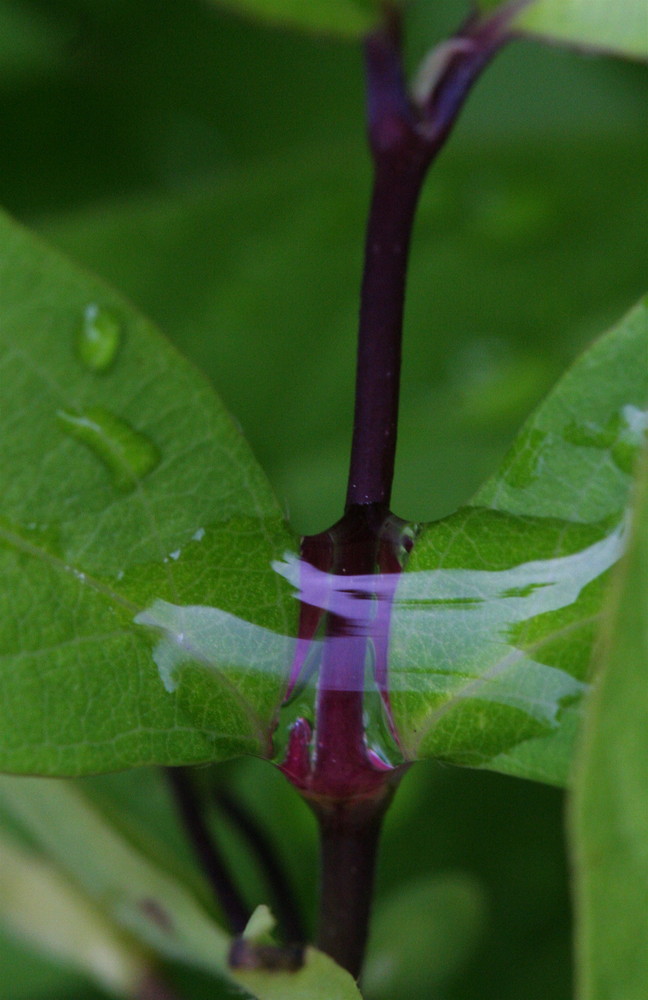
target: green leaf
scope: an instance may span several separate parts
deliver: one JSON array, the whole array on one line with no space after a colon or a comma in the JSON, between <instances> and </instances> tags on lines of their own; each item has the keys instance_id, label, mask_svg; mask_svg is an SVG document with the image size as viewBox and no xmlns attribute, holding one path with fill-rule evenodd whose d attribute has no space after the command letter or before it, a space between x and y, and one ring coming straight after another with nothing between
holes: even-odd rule
<instances>
[{"instance_id":1,"label":"green leaf","mask_svg":"<svg viewBox=\"0 0 648 1000\"><path fill-rule=\"evenodd\" d=\"M24 941L0 924L0 966L3 971L3 988L9 1000L50 1000L53 996L70 997L84 996L88 1000L105 1000L100 992L91 993L88 989L87 977L71 968L61 965L57 960L43 955L30 944Z\"/></svg>"},{"instance_id":2,"label":"green leaf","mask_svg":"<svg viewBox=\"0 0 648 1000\"><path fill-rule=\"evenodd\" d=\"M4 217L0 221L0 367L3 389L0 401L0 563L2 613L0 619L0 768L6 771L72 775L134 766L150 762L172 764L220 759L246 752L265 754L284 679L285 658L274 658L252 675L238 659L237 615L245 620L254 637L290 634L296 609L270 563L293 545L271 490L241 436L206 383L125 300L48 249ZM208 670L201 652L175 633L160 656L153 655L166 625L178 625L178 607L199 617L204 606L219 608L216 626L229 651L210 647Z\"/></svg>"},{"instance_id":3,"label":"green leaf","mask_svg":"<svg viewBox=\"0 0 648 1000\"><path fill-rule=\"evenodd\" d=\"M143 950L123 933L118 931L101 910L95 905L53 865L3 836L0 840L0 924L4 923L13 933L58 962L86 973L106 989L121 995L134 995L150 969L150 960Z\"/></svg>"},{"instance_id":4,"label":"green leaf","mask_svg":"<svg viewBox=\"0 0 648 1000\"><path fill-rule=\"evenodd\" d=\"M513 15L510 23L513 31L536 36L551 42L557 42L643 60L648 59L648 22L644 0L617 0L613 4L607 0L523 0L518 13ZM481 9L504 7L503 3L490 0L480 0Z\"/></svg>"},{"instance_id":5,"label":"green leaf","mask_svg":"<svg viewBox=\"0 0 648 1000\"><path fill-rule=\"evenodd\" d=\"M316 997L320 1000L361 1000L361 995L352 976L333 961L330 957L314 948L310 947L306 949L304 966L296 972L267 972L257 970L231 973L233 980L248 989L257 1000L312 1000Z\"/></svg>"},{"instance_id":6,"label":"green leaf","mask_svg":"<svg viewBox=\"0 0 648 1000\"><path fill-rule=\"evenodd\" d=\"M162 954L221 974L226 968L229 939L206 910L192 890L153 858L159 853L151 836L145 842L141 830L137 842L118 829L72 782L2 775L0 779L0 803L44 853L116 924L150 948Z\"/></svg>"},{"instance_id":7,"label":"green leaf","mask_svg":"<svg viewBox=\"0 0 648 1000\"><path fill-rule=\"evenodd\" d=\"M648 979L648 751L648 477L648 450L644 455L635 500L631 542L609 596L599 668L586 715L575 775L575 789L570 823L576 874L577 952L578 1000L643 1000Z\"/></svg>"},{"instance_id":8,"label":"green leaf","mask_svg":"<svg viewBox=\"0 0 648 1000\"><path fill-rule=\"evenodd\" d=\"M364 34L371 30L378 22L378 3L374 0L289 0L210 0L215 4L245 15L272 22L283 26L353 38Z\"/></svg>"},{"instance_id":9,"label":"green leaf","mask_svg":"<svg viewBox=\"0 0 648 1000\"><path fill-rule=\"evenodd\" d=\"M586 688L590 657L601 609L607 572L622 555L633 459L648 429L648 311L643 303L597 343L571 369L523 428L499 472L477 493L471 506L422 530L397 590L390 663L391 703L396 727L406 758L435 757L560 784L567 780L578 714L577 707Z\"/></svg>"}]
</instances>

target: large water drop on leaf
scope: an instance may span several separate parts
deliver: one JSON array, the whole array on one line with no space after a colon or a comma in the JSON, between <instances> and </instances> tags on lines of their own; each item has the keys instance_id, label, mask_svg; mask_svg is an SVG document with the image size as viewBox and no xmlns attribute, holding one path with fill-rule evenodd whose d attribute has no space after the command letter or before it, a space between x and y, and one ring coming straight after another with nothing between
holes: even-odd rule
<instances>
[{"instance_id":1,"label":"large water drop on leaf","mask_svg":"<svg viewBox=\"0 0 648 1000\"><path fill-rule=\"evenodd\" d=\"M80 412L61 410L57 415L61 426L66 433L85 444L109 468L115 488L126 492L132 490L140 479L147 475L157 466L160 457L157 448L147 437L132 428L127 422L102 408L96 407Z\"/></svg>"},{"instance_id":2,"label":"large water drop on leaf","mask_svg":"<svg viewBox=\"0 0 648 1000\"><path fill-rule=\"evenodd\" d=\"M120 344L122 333L121 324L113 313L95 303L89 303L84 310L82 323L78 332L77 343L77 351L80 359L85 366L92 371L98 373L106 371L113 363Z\"/></svg>"}]
</instances>

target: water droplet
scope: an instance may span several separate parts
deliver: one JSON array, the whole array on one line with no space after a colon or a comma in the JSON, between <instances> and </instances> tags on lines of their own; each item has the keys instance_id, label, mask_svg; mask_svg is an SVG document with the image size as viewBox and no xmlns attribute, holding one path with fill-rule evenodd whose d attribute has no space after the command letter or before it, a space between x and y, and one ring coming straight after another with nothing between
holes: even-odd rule
<instances>
[{"instance_id":1,"label":"water droplet","mask_svg":"<svg viewBox=\"0 0 648 1000\"><path fill-rule=\"evenodd\" d=\"M198 528L192 536L192 540L198 541L202 541L205 535L205 528Z\"/></svg>"},{"instance_id":2,"label":"water droplet","mask_svg":"<svg viewBox=\"0 0 648 1000\"><path fill-rule=\"evenodd\" d=\"M98 407L79 412L61 410L57 414L59 422L66 433L85 444L111 471L114 487L125 492L132 490L140 479L149 473L157 466L160 457L157 448L147 437L135 430L125 421L104 409Z\"/></svg>"},{"instance_id":3,"label":"water droplet","mask_svg":"<svg viewBox=\"0 0 648 1000\"><path fill-rule=\"evenodd\" d=\"M85 307L82 323L78 333L77 342L77 349L79 357L83 364L92 371L98 373L106 371L114 361L121 339L121 324L113 313L95 303L90 303Z\"/></svg>"},{"instance_id":4,"label":"water droplet","mask_svg":"<svg viewBox=\"0 0 648 1000\"><path fill-rule=\"evenodd\" d=\"M609 451L612 460L619 470L629 475L632 473L638 449L640 448L648 430L648 412L630 404L624 406L619 412L612 415L604 426L590 422L579 423L574 421L564 430L564 437L570 443L582 447L598 448Z\"/></svg>"},{"instance_id":5,"label":"water droplet","mask_svg":"<svg viewBox=\"0 0 648 1000\"><path fill-rule=\"evenodd\" d=\"M179 558L181 554L181 550L177 549L170 553L169 554L169 558L175 561L177 561Z\"/></svg>"},{"instance_id":6,"label":"water droplet","mask_svg":"<svg viewBox=\"0 0 648 1000\"><path fill-rule=\"evenodd\" d=\"M604 426L591 422L572 422L565 428L563 435L566 441L579 447L599 448L605 450L613 445L618 435L621 426L619 416L615 414Z\"/></svg>"}]
</instances>

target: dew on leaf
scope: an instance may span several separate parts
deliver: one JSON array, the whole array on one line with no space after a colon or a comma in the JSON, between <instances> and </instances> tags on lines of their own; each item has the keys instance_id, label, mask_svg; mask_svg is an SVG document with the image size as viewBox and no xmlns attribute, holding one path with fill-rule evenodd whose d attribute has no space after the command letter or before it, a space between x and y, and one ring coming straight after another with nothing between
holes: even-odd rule
<instances>
[{"instance_id":1,"label":"dew on leaf","mask_svg":"<svg viewBox=\"0 0 648 1000\"><path fill-rule=\"evenodd\" d=\"M136 615L133 622L151 632L153 661L166 692L174 693L188 672L205 671L228 682L274 676L284 697L273 735L274 759L283 766L295 760L295 772L314 756L318 729L318 700L324 691L358 692L362 697L364 741L371 767L378 771L428 754L480 764L522 741L551 732L559 726L567 708L580 700L587 688L584 671L560 654L561 632L590 616L589 595L622 554L625 543L624 523L584 525L548 520L510 517L484 510L481 514L485 553L468 550L454 562L444 541L436 568L410 569L403 573L331 573L290 551L271 565L292 590L296 603L314 619L311 629L282 634L215 607L173 604L158 598ZM457 552L461 552L464 519L475 520L475 510L468 510L451 530ZM338 677L326 673L327 660L350 665Z\"/></svg>"},{"instance_id":2,"label":"dew on leaf","mask_svg":"<svg viewBox=\"0 0 648 1000\"><path fill-rule=\"evenodd\" d=\"M618 412L613 414L603 426L590 422L572 422L566 428L563 436L570 443L582 447L597 448L609 452L611 459L618 469L628 475L632 474L635 459L648 431L648 412L628 403Z\"/></svg>"},{"instance_id":3,"label":"dew on leaf","mask_svg":"<svg viewBox=\"0 0 648 1000\"><path fill-rule=\"evenodd\" d=\"M153 443L141 433L133 429L127 422L101 407L95 407L80 412L61 410L57 414L60 425L67 434L86 445L103 463L111 472L113 484L119 490L127 492L133 489L139 481L156 467L160 459L159 452Z\"/></svg>"},{"instance_id":4,"label":"dew on leaf","mask_svg":"<svg viewBox=\"0 0 648 1000\"><path fill-rule=\"evenodd\" d=\"M111 311L94 303L90 303L85 308L81 325L78 332L77 341L77 350L79 358L86 367L97 374L106 371L113 363L120 344L122 332L121 323Z\"/></svg>"}]
</instances>

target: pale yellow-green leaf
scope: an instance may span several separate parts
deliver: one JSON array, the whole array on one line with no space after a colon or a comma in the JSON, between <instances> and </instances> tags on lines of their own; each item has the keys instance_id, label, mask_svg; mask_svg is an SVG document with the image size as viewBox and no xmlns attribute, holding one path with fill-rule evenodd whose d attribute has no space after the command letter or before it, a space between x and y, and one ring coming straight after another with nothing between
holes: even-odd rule
<instances>
[{"instance_id":1,"label":"pale yellow-green leaf","mask_svg":"<svg viewBox=\"0 0 648 1000\"><path fill-rule=\"evenodd\" d=\"M149 961L144 951L126 934L120 931L95 904L53 865L3 834L0 838L0 923L16 936L65 965L70 965L89 975L104 988L119 995L132 995L149 970Z\"/></svg>"},{"instance_id":2,"label":"pale yellow-green leaf","mask_svg":"<svg viewBox=\"0 0 648 1000\"><path fill-rule=\"evenodd\" d=\"M610 53L635 59L648 59L648 8L643 0L526 0L522 0L519 11L512 16L510 24L514 31L559 43ZM507 5L493 0L480 0L479 6L484 10L503 8Z\"/></svg>"},{"instance_id":3,"label":"pale yellow-green leaf","mask_svg":"<svg viewBox=\"0 0 648 1000\"><path fill-rule=\"evenodd\" d=\"M189 889L182 882L152 861L149 852L133 843L104 817L73 783L59 780L2 776L0 780L0 804L56 864L62 868L77 886L116 923L150 947L163 954L221 973L225 968L230 940Z\"/></svg>"}]
</instances>

